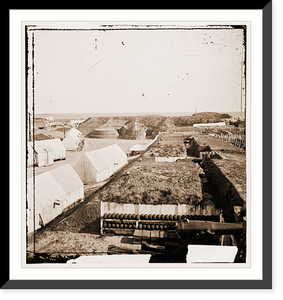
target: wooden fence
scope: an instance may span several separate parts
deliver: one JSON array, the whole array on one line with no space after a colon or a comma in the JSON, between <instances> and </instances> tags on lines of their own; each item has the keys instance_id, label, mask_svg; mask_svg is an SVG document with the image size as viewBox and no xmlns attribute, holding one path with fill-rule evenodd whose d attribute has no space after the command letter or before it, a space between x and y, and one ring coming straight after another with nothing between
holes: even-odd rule
<instances>
[{"instance_id":1,"label":"wooden fence","mask_svg":"<svg viewBox=\"0 0 283 300\"><path fill-rule=\"evenodd\" d=\"M246 149L246 140L245 135L229 133L225 134L221 133L220 134L216 134L216 138L217 137L223 140L231 143L238 147L245 149Z\"/></svg>"}]
</instances>

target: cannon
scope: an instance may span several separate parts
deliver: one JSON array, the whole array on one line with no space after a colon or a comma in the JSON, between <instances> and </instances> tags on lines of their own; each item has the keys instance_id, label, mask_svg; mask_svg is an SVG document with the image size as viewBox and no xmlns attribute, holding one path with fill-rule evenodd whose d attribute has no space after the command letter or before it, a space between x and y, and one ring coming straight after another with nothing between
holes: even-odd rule
<instances>
[{"instance_id":1,"label":"cannon","mask_svg":"<svg viewBox=\"0 0 283 300\"><path fill-rule=\"evenodd\" d=\"M177 228L176 229L178 233L182 236L183 236L189 233L196 233L204 231L206 231L220 235L234 234L242 231L243 229L243 224L241 223L224 223L207 221L193 220L190 221L186 219L176 223L177 224Z\"/></svg>"}]
</instances>

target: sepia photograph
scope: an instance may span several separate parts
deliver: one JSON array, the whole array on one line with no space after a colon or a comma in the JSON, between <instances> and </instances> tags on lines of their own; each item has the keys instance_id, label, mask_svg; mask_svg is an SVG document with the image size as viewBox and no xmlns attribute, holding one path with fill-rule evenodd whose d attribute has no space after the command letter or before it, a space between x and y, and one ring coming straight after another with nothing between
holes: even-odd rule
<instances>
[{"instance_id":1,"label":"sepia photograph","mask_svg":"<svg viewBox=\"0 0 283 300\"><path fill-rule=\"evenodd\" d=\"M247 233L249 201L247 186L249 158L249 104L247 67L248 23L158 22L58 22L24 23L24 68L26 192L23 208L25 215L22 225L25 229L24 245L25 267L66 265L66 267L177 267L249 267L250 262L248 250L250 237Z\"/></svg>"}]
</instances>

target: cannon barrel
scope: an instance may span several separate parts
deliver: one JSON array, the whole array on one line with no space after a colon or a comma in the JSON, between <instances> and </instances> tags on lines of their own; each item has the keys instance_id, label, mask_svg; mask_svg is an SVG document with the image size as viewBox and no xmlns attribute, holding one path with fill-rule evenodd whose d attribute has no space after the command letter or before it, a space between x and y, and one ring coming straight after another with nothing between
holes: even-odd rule
<instances>
[{"instance_id":1,"label":"cannon barrel","mask_svg":"<svg viewBox=\"0 0 283 300\"><path fill-rule=\"evenodd\" d=\"M193 221L185 222L178 222L177 225L177 229L178 233L183 234L194 232L199 232L209 230L217 234L231 234L239 232L243 230L243 224L239 223L223 223L217 222L205 221L191 220Z\"/></svg>"}]
</instances>

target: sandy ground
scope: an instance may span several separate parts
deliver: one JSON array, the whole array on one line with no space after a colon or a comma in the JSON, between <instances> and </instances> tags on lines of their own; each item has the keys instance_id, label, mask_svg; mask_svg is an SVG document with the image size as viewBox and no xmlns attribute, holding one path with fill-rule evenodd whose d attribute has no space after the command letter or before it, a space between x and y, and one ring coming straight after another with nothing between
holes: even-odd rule
<instances>
[{"instance_id":1,"label":"sandy ground","mask_svg":"<svg viewBox=\"0 0 283 300\"><path fill-rule=\"evenodd\" d=\"M62 160L54 161L53 165L44 167L45 166L39 167L35 167L35 174L38 175L45 172L61 166L69 163L73 168L84 153L90 151L109 146L113 144L117 143L126 154L128 154L131 147L137 144L146 144L153 140L148 139L144 140L135 140L113 139L101 139L85 138L85 148L81 151L66 151L66 160ZM33 173L33 168L29 166L28 171L28 178L32 177Z\"/></svg>"},{"instance_id":2,"label":"sandy ground","mask_svg":"<svg viewBox=\"0 0 283 300\"><path fill-rule=\"evenodd\" d=\"M83 233L76 233L61 231L45 231L36 236L36 244L33 243L34 239L33 235L30 235L27 250L33 252L35 247L36 253L69 254L71 253L86 254L86 253L91 254L106 254L108 250L109 245L121 246L120 244L122 237L116 236L103 236L95 234Z\"/></svg>"}]
</instances>

